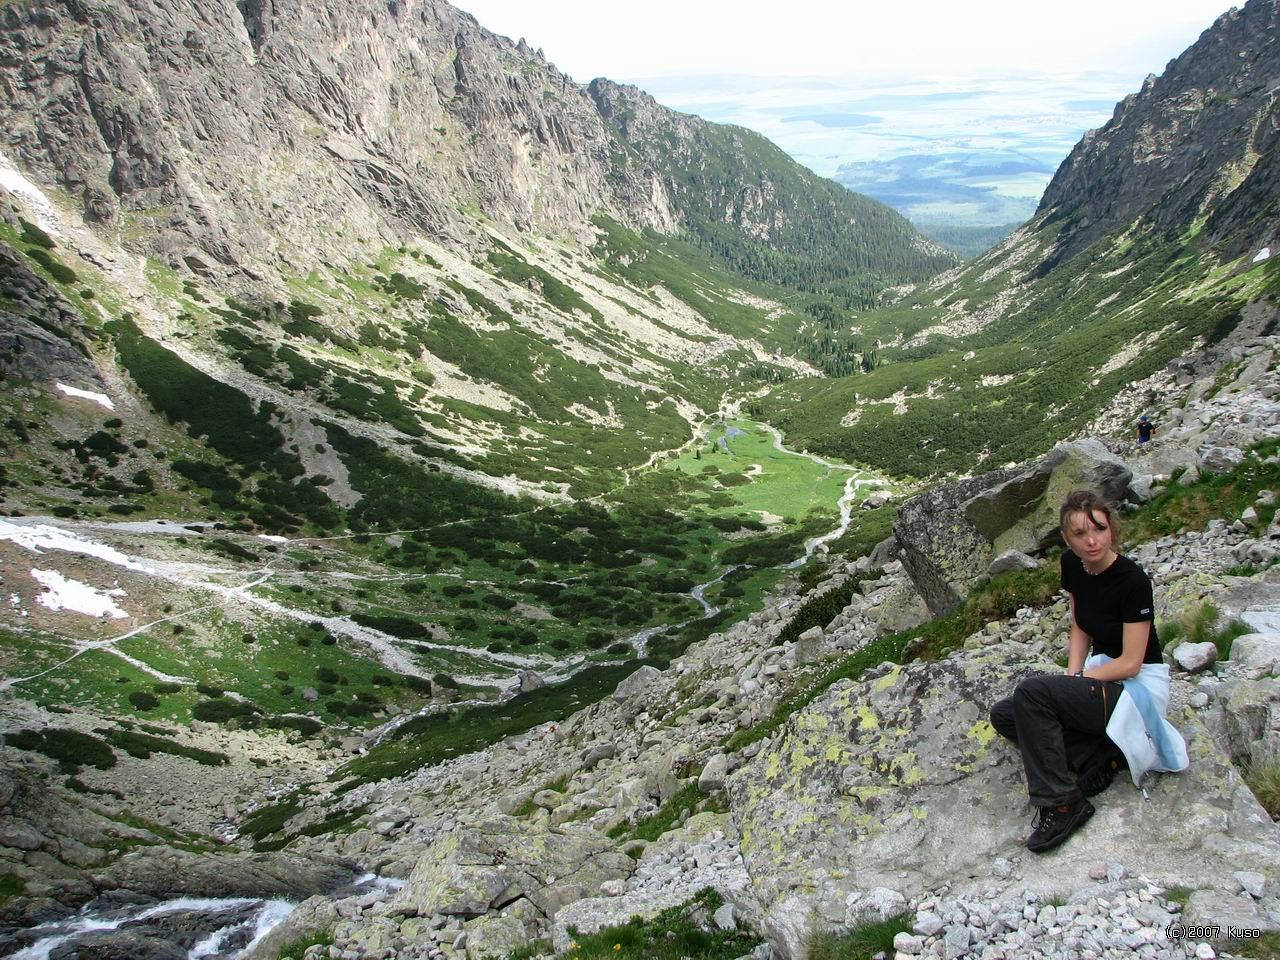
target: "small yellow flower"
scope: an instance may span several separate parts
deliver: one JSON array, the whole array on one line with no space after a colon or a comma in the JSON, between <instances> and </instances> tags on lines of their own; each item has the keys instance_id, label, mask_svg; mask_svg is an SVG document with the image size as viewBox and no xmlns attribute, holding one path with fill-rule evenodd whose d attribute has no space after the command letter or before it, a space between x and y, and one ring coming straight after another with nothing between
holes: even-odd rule
<instances>
[{"instance_id":1,"label":"small yellow flower","mask_svg":"<svg viewBox=\"0 0 1280 960\"><path fill-rule=\"evenodd\" d=\"M613 948L615 952L620 951L621 949L621 944L615 944Z\"/></svg>"}]
</instances>

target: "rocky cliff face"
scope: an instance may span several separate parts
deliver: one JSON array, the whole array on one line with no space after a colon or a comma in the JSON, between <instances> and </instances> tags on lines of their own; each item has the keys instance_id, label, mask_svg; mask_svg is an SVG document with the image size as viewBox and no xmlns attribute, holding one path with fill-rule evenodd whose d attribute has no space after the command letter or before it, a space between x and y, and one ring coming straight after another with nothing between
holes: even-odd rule
<instances>
[{"instance_id":1,"label":"rocky cliff face","mask_svg":"<svg viewBox=\"0 0 1280 960\"><path fill-rule=\"evenodd\" d=\"M58 183L81 201L91 217L129 238L179 257L266 266L275 259L348 246L338 239L385 240L404 232L440 237L461 231L460 209L470 207L512 226L570 230L600 210L632 225L671 229L675 214L639 170L609 179L615 146L581 88L538 56L482 29L471 17L442 2L406 2L378 5L356 0L326 4L323 11L285 2L60 3L6 4L3 15L5 149L46 183Z\"/></svg>"},{"instance_id":2,"label":"rocky cliff face","mask_svg":"<svg viewBox=\"0 0 1280 960\"><path fill-rule=\"evenodd\" d=\"M666 130L682 131L680 151L666 158L664 174L620 136L619 115L527 47L484 31L472 17L439 0L336 0L319 8L287 0L145 0L135 3L34 0L6 5L0 15L0 82L5 87L3 149L42 182L61 186L122 241L200 272L241 265L263 274L281 263L313 264L369 244L390 243L414 236L459 240L474 231L474 213L506 226L556 235L579 233L600 213L632 227L670 232L705 205L724 208L723 223L776 243L778 226L841 212L840 203L821 210L782 207L756 157L741 161L707 153L739 146L706 136L710 125L674 114L646 98L648 114ZM733 197L671 194L673 165L715 167L744 161L747 175ZM875 228L867 211L895 228L889 247L908 256L922 240L892 212L862 197L858 222L847 216L824 228L860 236ZM820 182L772 148L790 178ZM827 193L851 206L848 191L828 183ZM950 258L930 248L939 267Z\"/></svg>"},{"instance_id":3,"label":"rocky cliff face","mask_svg":"<svg viewBox=\"0 0 1280 960\"><path fill-rule=\"evenodd\" d=\"M1139 220L1159 230L1188 227L1207 216L1212 240L1237 239L1235 255L1251 242L1262 246L1273 237L1276 225L1275 187L1280 112L1275 90L1280 73L1280 45L1276 40L1280 6L1273 0L1254 0L1225 14L1158 77L1148 77L1141 91L1124 98L1107 125L1086 135L1063 164L1044 194L1038 213L1063 224L1048 266L1070 258L1104 235Z\"/></svg>"}]
</instances>

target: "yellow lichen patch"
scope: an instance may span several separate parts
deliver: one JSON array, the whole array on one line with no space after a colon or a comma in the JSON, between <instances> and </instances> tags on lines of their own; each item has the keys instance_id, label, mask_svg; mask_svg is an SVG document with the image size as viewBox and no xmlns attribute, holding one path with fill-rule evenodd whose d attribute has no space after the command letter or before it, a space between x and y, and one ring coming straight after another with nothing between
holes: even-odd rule
<instances>
[{"instance_id":1,"label":"yellow lichen patch","mask_svg":"<svg viewBox=\"0 0 1280 960\"><path fill-rule=\"evenodd\" d=\"M927 809L925 807L917 806L913 806L910 811L913 818L920 821L927 819L928 813Z\"/></svg>"},{"instance_id":2,"label":"yellow lichen patch","mask_svg":"<svg viewBox=\"0 0 1280 960\"><path fill-rule=\"evenodd\" d=\"M902 669L901 665L895 664L889 673L875 682L874 689L877 692L883 691L894 685L901 673Z\"/></svg>"},{"instance_id":3,"label":"yellow lichen patch","mask_svg":"<svg viewBox=\"0 0 1280 960\"><path fill-rule=\"evenodd\" d=\"M978 721L967 731L966 736L976 741L977 745L976 755L977 759L985 756L987 748L997 734L990 722L984 719Z\"/></svg>"},{"instance_id":4,"label":"yellow lichen patch","mask_svg":"<svg viewBox=\"0 0 1280 960\"><path fill-rule=\"evenodd\" d=\"M846 750L842 741L839 737L832 737L828 740L824 756L826 761L830 763L846 763L850 753Z\"/></svg>"},{"instance_id":5,"label":"yellow lichen patch","mask_svg":"<svg viewBox=\"0 0 1280 960\"><path fill-rule=\"evenodd\" d=\"M864 803L868 800L883 796L891 792L889 787L879 785L852 786L846 790L847 795L854 799L859 803Z\"/></svg>"},{"instance_id":6,"label":"yellow lichen patch","mask_svg":"<svg viewBox=\"0 0 1280 960\"><path fill-rule=\"evenodd\" d=\"M769 755L765 773L765 778L771 780L776 778L781 773L781 761L779 752L773 752Z\"/></svg>"},{"instance_id":7,"label":"yellow lichen patch","mask_svg":"<svg viewBox=\"0 0 1280 960\"><path fill-rule=\"evenodd\" d=\"M791 754L791 771L794 776L799 776L803 771L817 762L807 751L804 744L797 744Z\"/></svg>"},{"instance_id":8,"label":"yellow lichen patch","mask_svg":"<svg viewBox=\"0 0 1280 960\"><path fill-rule=\"evenodd\" d=\"M858 707L859 725L859 729L864 730L874 730L880 728L879 720L874 711L868 706L864 704Z\"/></svg>"},{"instance_id":9,"label":"yellow lichen patch","mask_svg":"<svg viewBox=\"0 0 1280 960\"><path fill-rule=\"evenodd\" d=\"M816 712L810 713L801 713L797 718L796 725L799 730L804 731L820 731L824 730L829 726L830 720L825 714Z\"/></svg>"}]
</instances>

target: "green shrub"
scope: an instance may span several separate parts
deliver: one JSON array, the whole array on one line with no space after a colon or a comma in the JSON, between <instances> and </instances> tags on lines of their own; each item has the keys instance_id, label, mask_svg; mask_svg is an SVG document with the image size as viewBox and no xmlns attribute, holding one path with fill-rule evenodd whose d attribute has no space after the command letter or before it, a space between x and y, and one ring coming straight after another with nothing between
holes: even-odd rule
<instances>
[{"instance_id":1,"label":"green shrub","mask_svg":"<svg viewBox=\"0 0 1280 960\"><path fill-rule=\"evenodd\" d=\"M121 730L104 731L107 739L115 746L136 758L147 759L154 753L163 753L183 757L207 766L220 766L228 763L228 757L223 753L205 750L184 745L168 739L138 732Z\"/></svg>"},{"instance_id":2,"label":"green shrub","mask_svg":"<svg viewBox=\"0 0 1280 960\"><path fill-rule=\"evenodd\" d=\"M282 830L289 819L301 812L302 807L293 800L261 808L248 816L241 825L240 833L259 839Z\"/></svg>"},{"instance_id":3,"label":"green shrub","mask_svg":"<svg viewBox=\"0 0 1280 960\"><path fill-rule=\"evenodd\" d=\"M291 729L299 732L304 736L311 736L323 729L323 724L311 717L293 716L279 716L269 718L266 722L267 726L274 729Z\"/></svg>"},{"instance_id":4,"label":"green shrub","mask_svg":"<svg viewBox=\"0 0 1280 960\"><path fill-rule=\"evenodd\" d=\"M58 762L62 773L76 774L82 766L91 766L102 771L116 766L117 760L115 754L104 740L94 736L68 729L53 728L42 731L25 730L5 735L5 740L10 746L29 751L41 753Z\"/></svg>"},{"instance_id":5,"label":"green shrub","mask_svg":"<svg viewBox=\"0 0 1280 960\"><path fill-rule=\"evenodd\" d=\"M196 687L197 692L207 697L216 699L224 696L225 690L216 686L202 682L197 682Z\"/></svg>"},{"instance_id":6,"label":"green shrub","mask_svg":"<svg viewBox=\"0 0 1280 960\"><path fill-rule=\"evenodd\" d=\"M11 872L0 873L0 904L23 894L25 887L24 883L19 876Z\"/></svg>"},{"instance_id":7,"label":"green shrub","mask_svg":"<svg viewBox=\"0 0 1280 960\"><path fill-rule=\"evenodd\" d=\"M160 703L159 698L153 694L143 691L135 691L130 693L128 698L130 703L139 711L145 712L155 709Z\"/></svg>"},{"instance_id":8,"label":"green shrub","mask_svg":"<svg viewBox=\"0 0 1280 960\"><path fill-rule=\"evenodd\" d=\"M20 238L22 242L49 250L55 249L56 244L48 233L38 226L21 217L19 221L22 229Z\"/></svg>"},{"instance_id":9,"label":"green shrub","mask_svg":"<svg viewBox=\"0 0 1280 960\"><path fill-rule=\"evenodd\" d=\"M192 709L193 718L201 721L223 723L235 720L243 721L253 717L258 708L251 703L224 698L205 700L194 705Z\"/></svg>"},{"instance_id":10,"label":"green shrub","mask_svg":"<svg viewBox=\"0 0 1280 960\"><path fill-rule=\"evenodd\" d=\"M153 684L152 687L155 693L163 695L177 693L182 690L182 684L176 682L164 681L160 681Z\"/></svg>"},{"instance_id":11,"label":"green shrub","mask_svg":"<svg viewBox=\"0 0 1280 960\"><path fill-rule=\"evenodd\" d=\"M47 250L42 247L28 248L27 253L30 258L38 263L58 282L64 284L71 284L78 281L78 274L72 269L50 255Z\"/></svg>"}]
</instances>

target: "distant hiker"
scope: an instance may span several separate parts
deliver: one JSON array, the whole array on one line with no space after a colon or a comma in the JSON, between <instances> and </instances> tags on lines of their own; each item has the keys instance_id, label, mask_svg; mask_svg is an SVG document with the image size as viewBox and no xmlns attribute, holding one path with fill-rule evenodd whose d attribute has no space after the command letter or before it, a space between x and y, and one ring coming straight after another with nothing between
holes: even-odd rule
<instances>
[{"instance_id":1,"label":"distant hiker","mask_svg":"<svg viewBox=\"0 0 1280 960\"><path fill-rule=\"evenodd\" d=\"M1155 432L1154 423L1153 425L1146 414L1140 416L1136 428L1138 444L1142 446L1151 440Z\"/></svg>"},{"instance_id":2,"label":"distant hiker","mask_svg":"<svg viewBox=\"0 0 1280 960\"><path fill-rule=\"evenodd\" d=\"M1091 817L1095 809L1087 798L1105 790L1117 770L1126 762L1136 786L1147 771L1178 771L1188 766L1186 746L1178 732L1165 720L1170 684L1154 622L1151 578L1132 560L1117 553L1119 526L1114 508L1090 490L1070 492L1060 510L1060 530L1069 549L1061 557L1061 582L1069 597L1072 615L1067 644L1068 664L1065 674L1036 674L1021 681L1012 695L993 706L990 722L1000 734L1017 744L1022 755L1031 803L1040 809L1026 847L1035 853L1058 846Z\"/></svg>"}]
</instances>

